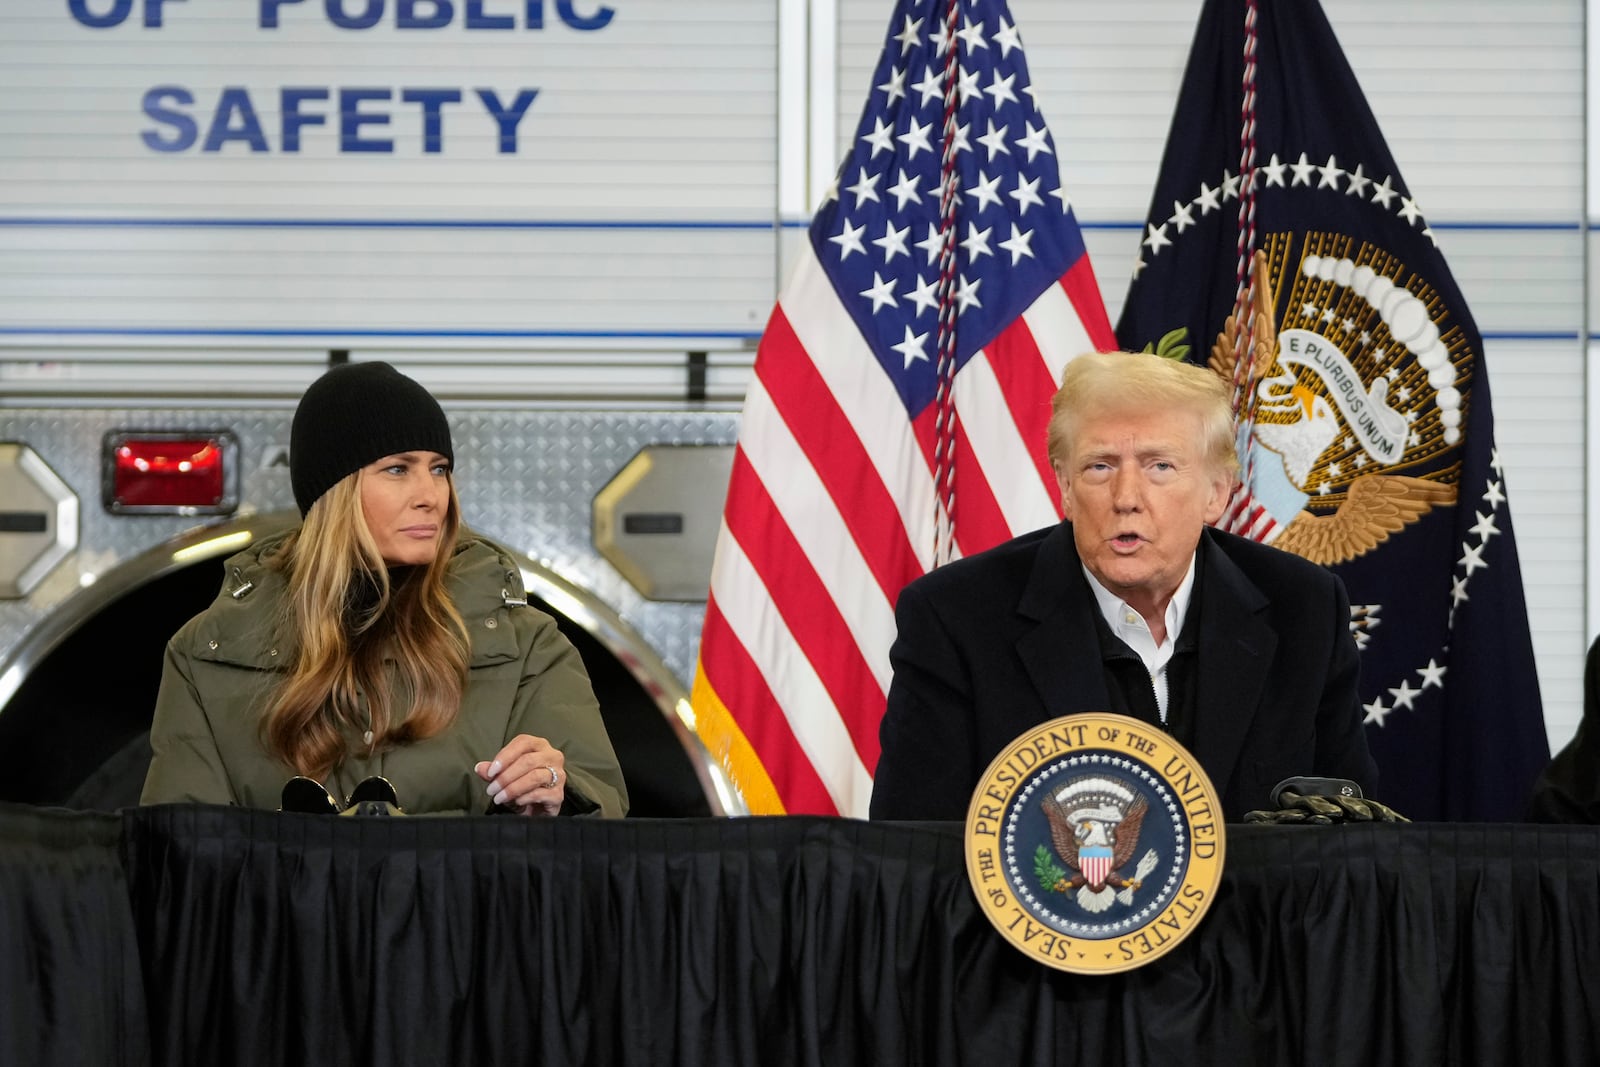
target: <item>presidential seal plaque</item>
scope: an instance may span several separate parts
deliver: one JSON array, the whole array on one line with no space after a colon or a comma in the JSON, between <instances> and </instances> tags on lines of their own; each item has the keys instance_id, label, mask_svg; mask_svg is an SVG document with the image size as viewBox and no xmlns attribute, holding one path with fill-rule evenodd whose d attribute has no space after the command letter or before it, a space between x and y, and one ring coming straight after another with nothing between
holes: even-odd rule
<instances>
[{"instance_id":1,"label":"presidential seal plaque","mask_svg":"<svg viewBox=\"0 0 1600 1067\"><path fill-rule=\"evenodd\" d=\"M1015 740L994 759L980 780L969 806L965 836L968 877L983 912L1007 940L1031 958L1064 971L1094 974L1140 968L1170 951L1196 927L1214 899L1223 867L1225 844L1221 806L1215 788L1192 755L1159 729L1127 716L1094 713L1049 720Z\"/></svg>"}]
</instances>

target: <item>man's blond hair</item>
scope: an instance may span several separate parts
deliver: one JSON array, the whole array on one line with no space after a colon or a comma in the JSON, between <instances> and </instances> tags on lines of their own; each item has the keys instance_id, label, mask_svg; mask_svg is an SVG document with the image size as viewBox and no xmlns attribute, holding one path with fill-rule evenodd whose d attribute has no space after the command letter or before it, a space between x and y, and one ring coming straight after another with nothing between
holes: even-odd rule
<instances>
[{"instance_id":1,"label":"man's blond hair","mask_svg":"<svg viewBox=\"0 0 1600 1067\"><path fill-rule=\"evenodd\" d=\"M1084 419L1109 412L1177 410L1193 411L1201 420L1201 452L1208 467L1215 474L1232 480L1239 472L1229 387L1211 370L1149 353L1110 352L1085 354L1072 359L1064 370L1060 387L1054 395L1047 439L1047 454L1053 467L1059 469L1068 459L1072 440Z\"/></svg>"}]
</instances>

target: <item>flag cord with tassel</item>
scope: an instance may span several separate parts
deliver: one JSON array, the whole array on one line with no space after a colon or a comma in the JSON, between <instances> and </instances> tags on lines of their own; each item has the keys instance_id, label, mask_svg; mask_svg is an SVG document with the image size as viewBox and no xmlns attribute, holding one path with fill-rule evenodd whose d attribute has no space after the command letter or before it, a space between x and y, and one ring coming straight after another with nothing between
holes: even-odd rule
<instances>
[{"instance_id":1,"label":"flag cord with tassel","mask_svg":"<svg viewBox=\"0 0 1600 1067\"><path fill-rule=\"evenodd\" d=\"M1256 409L1255 307L1256 295L1256 274L1252 262L1256 249L1256 64L1258 40L1257 29L1257 0L1245 0L1240 125L1239 206L1237 230L1236 287L1233 317L1236 328L1234 341L1233 402L1236 435L1245 465L1243 487L1249 489L1254 451L1250 446Z\"/></svg>"},{"instance_id":2,"label":"flag cord with tassel","mask_svg":"<svg viewBox=\"0 0 1600 1067\"><path fill-rule=\"evenodd\" d=\"M935 511L933 564L938 567L954 557L955 521L955 439L953 384L955 375L958 302L954 291L956 268L956 202L958 193L956 175L956 133L959 98L959 50L956 34L960 0L948 0L944 35L947 47L945 58L940 199L941 238L937 322L937 370L934 447Z\"/></svg>"}]
</instances>

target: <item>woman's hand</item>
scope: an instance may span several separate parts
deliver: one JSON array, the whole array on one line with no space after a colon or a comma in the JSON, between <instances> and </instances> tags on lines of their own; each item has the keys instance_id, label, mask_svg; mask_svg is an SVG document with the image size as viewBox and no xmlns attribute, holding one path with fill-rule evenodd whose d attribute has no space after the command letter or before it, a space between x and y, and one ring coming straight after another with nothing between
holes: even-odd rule
<instances>
[{"instance_id":1,"label":"woman's hand","mask_svg":"<svg viewBox=\"0 0 1600 1067\"><path fill-rule=\"evenodd\" d=\"M513 807L522 815L558 815L565 799L566 777L563 754L543 738L521 733L513 738L490 760L477 763L474 770L489 785L487 791L493 803Z\"/></svg>"}]
</instances>

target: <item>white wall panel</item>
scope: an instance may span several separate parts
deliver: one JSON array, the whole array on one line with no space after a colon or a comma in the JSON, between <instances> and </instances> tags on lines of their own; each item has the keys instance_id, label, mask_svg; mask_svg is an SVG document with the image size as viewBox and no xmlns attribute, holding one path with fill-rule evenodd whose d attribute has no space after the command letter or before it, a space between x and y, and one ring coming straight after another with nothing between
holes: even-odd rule
<instances>
[{"instance_id":1,"label":"white wall panel","mask_svg":"<svg viewBox=\"0 0 1600 1067\"><path fill-rule=\"evenodd\" d=\"M204 226L0 228L0 320L12 329L71 334L89 329L296 333L303 336L379 331L429 336L442 332L514 331L532 337L586 331L632 332L646 338L666 333L757 334L773 300L772 230L685 226L664 228L523 228L495 226L465 228L253 227Z\"/></svg>"},{"instance_id":2,"label":"white wall panel","mask_svg":"<svg viewBox=\"0 0 1600 1067\"><path fill-rule=\"evenodd\" d=\"M451 24L435 29L398 29L396 3L368 30L334 27L321 3L281 4L277 29L261 25L258 3L165 4L160 27L142 26L143 2L119 26L86 27L61 0L7 0L0 16L0 338L215 331L217 336L278 330L306 336L372 331L423 337L479 330L557 339L569 332L742 335L758 332L775 289L776 5L724 0L628 0L572 6L583 17L611 11L607 24L587 31L563 23L556 4L481 4L513 28L467 30L466 4L416 5L417 12L450 11ZM538 92L515 128L515 151L503 151L501 131L477 91L509 101L528 88ZM327 94L302 106L325 121L300 127L298 151L286 151L284 91L297 87ZM147 106L148 93L176 86L194 103L164 105L196 124L195 143L178 151L151 148L178 142L179 121ZM399 99L405 89L445 90L461 98L438 107L437 140L429 151L423 107ZM374 121L345 131L339 101L358 88L387 95L359 105ZM253 115L260 138L231 137L206 150L207 130L250 131ZM96 18L118 9L99 0L81 6ZM529 27L527 10L543 10L543 26ZM225 113L218 106L226 88L236 106Z\"/></svg>"}]
</instances>

